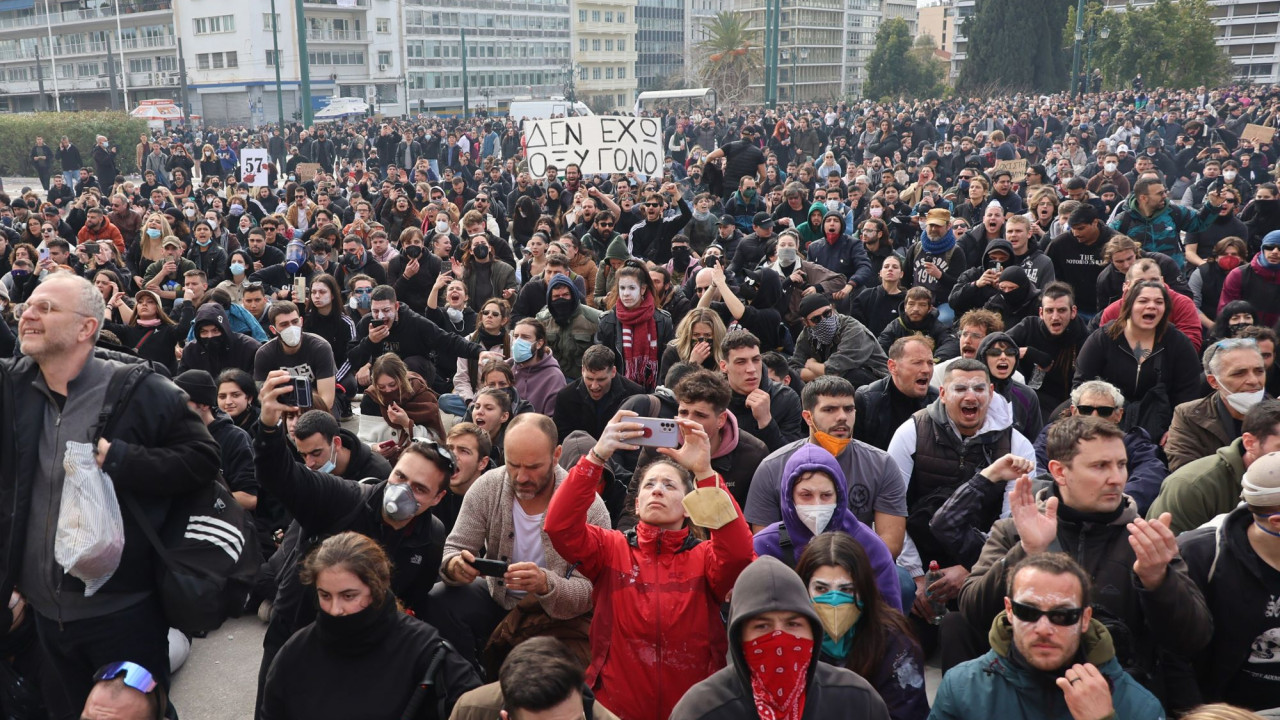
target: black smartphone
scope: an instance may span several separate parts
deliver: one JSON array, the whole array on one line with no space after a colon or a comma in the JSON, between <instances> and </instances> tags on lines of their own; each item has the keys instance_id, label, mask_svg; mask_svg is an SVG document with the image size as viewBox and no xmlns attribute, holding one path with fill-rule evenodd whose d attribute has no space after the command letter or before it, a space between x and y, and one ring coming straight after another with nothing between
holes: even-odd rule
<instances>
[{"instance_id":1,"label":"black smartphone","mask_svg":"<svg viewBox=\"0 0 1280 720\"><path fill-rule=\"evenodd\" d=\"M300 377L292 377L291 382L292 390L280 397L280 402L286 406L291 407L297 407L305 410L312 406L312 395L310 383L308 379Z\"/></svg>"},{"instance_id":2,"label":"black smartphone","mask_svg":"<svg viewBox=\"0 0 1280 720\"><path fill-rule=\"evenodd\" d=\"M98 253L100 249L99 244L95 242L84 242L78 248L88 255L94 255Z\"/></svg>"},{"instance_id":3,"label":"black smartphone","mask_svg":"<svg viewBox=\"0 0 1280 720\"><path fill-rule=\"evenodd\" d=\"M386 325L388 321L385 319L372 319L370 322L370 327L382 327Z\"/></svg>"},{"instance_id":4,"label":"black smartphone","mask_svg":"<svg viewBox=\"0 0 1280 720\"><path fill-rule=\"evenodd\" d=\"M510 564L504 561L481 558L478 558L468 563L482 576L491 577L500 577L504 576L508 569Z\"/></svg>"}]
</instances>

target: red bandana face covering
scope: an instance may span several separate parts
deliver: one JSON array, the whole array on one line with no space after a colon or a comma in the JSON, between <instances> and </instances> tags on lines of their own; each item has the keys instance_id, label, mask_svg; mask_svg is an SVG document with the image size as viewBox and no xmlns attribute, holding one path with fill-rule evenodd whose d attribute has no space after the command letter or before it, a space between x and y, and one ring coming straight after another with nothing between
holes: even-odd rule
<instances>
[{"instance_id":1,"label":"red bandana face covering","mask_svg":"<svg viewBox=\"0 0 1280 720\"><path fill-rule=\"evenodd\" d=\"M807 671L813 656L814 642L782 631L775 631L743 644L743 652L750 674L753 697L760 720L799 720L803 713L806 690Z\"/></svg>"}]
</instances>

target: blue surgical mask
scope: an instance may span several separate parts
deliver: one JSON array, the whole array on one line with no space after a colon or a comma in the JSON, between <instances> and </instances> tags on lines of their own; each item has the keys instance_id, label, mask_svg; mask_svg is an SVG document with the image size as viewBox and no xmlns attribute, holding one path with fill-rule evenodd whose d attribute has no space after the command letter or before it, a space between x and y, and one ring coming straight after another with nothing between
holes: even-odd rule
<instances>
[{"instance_id":1,"label":"blue surgical mask","mask_svg":"<svg viewBox=\"0 0 1280 720\"><path fill-rule=\"evenodd\" d=\"M161 230L156 228L147 228L146 233L148 237L153 238L157 238L161 236Z\"/></svg>"},{"instance_id":2,"label":"blue surgical mask","mask_svg":"<svg viewBox=\"0 0 1280 720\"><path fill-rule=\"evenodd\" d=\"M528 340L521 338L515 338L511 344L512 356L516 363L522 363L530 360L533 356L533 344Z\"/></svg>"},{"instance_id":3,"label":"blue surgical mask","mask_svg":"<svg viewBox=\"0 0 1280 720\"><path fill-rule=\"evenodd\" d=\"M336 443L331 446L331 459L317 471L326 474L333 472L336 467L337 448Z\"/></svg>"},{"instance_id":4,"label":"blue surgical mask","mask_svg":"<svg viewBox=\"0 0 1280 720\"><path fill-rule=\"evenodd\" d=\"M235 275L239 275L245 273L246 266L242 263L230 263L229 268L231 274Z\"/></svg>"}]
</instances>

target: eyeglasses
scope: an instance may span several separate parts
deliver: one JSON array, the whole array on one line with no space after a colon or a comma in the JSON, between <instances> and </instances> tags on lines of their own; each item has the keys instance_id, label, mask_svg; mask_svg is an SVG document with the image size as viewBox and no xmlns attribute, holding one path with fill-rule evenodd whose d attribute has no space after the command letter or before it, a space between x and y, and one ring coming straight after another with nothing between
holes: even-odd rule
<instances>
[{"instance_id":1,"label":"eyeglasses","mask_svg":"<svg viewBox=\"0 0 1280 720\"><path fill-rule=\"evenodd\" d=\"M61 308L54 304L48 300L36 300L34 301L28 301L14 306L14 316L20 318L29 311L38 317L43 317L56 312L65 312L85 317L93 317L92 315L75 310Z\"/></svg>"},{"instance_id":2,"label":"eyeglasses","mask_svg":"<svg viewBox=\"0 0 1280 720\"><path fill-rule=\"evenodd\" d=\"M1078 415L1096 415L1105 418L1109 417L1118 409L1114 406L1103 406L1077 405L1075 408Z\"/></svg>"},{"instance_id":3,"label":"eyeglasses","mask_svg":"<svg viewBox=\"0 0 1280 720\"><path fill-rule=\"evenodd\" d=\"M489 311L485 310L481 312L481 317L502 317L502 313L499 311Z\"/></svg>"},{"instance_id":4,"label":"eyeglasses","mask_svg":"<svg viewBox=\"0 0 1280 720\"><path fill-rule=\"evenodd\" d=\"M150 671L133 662L122 661L108 664L98 669L93 677L94 681L111 681L123 675L123 681L125 685L144 694L149 694L156 690L158 683Z\"/></svg>"},{"instance_id":5,"label":"eyeglasses","mask_svg":"<svg viewBox=\"0 0 1280 720\"><path fill-rule=\"evenodd\" d=\"M653 202L647 202L643 204L646 207L661 207L661 203Z\"/></svg>"},{"instance_id":6,"label":"eyeglasses","mask_svg":"<svg viewBox=\"0 0 1280 720\"><path fill-rule=\"evenodd\" d=\"M603 229L611 228L615 226L615 223L610 222L606 223L602 222L597 224L597 226Z\"/></svg>"},{"instance_id":7,"label":"eyeglasses","mask_svg":"<svg viewBox=\"0 0 1280 720\"><path fill-rule=\"evenodd\" d=\"M811 324L815 324L831 317L835 311L829 307L820 313L814 316L809 317L808 320Z\"/></svg>"},{"instance_id":8,"label":"eyeglasses","mask_svg":"<svg viewBox=\"0 0 1280 720\"><path fill-rule=\"evenodd\" d=\"M355 288L350 292L361 295L371 295L373 288L371 287L367 287L363 288Z\"/></svg>"},{"instance_id":9,"label":"eyeglasses","mask_svg":"<svg viewBox=\"0 0 1280 720\"><path fill-rule=\"evenodd\" d=\"M1047 616L1051 624L1064 627L1075 625L1080 621L1084 608L1064 608L1045 610L1010 600L1010 604L1014 617L1026 623L1037 623L1041 617Z\"/></svg>"},{"instance_id":10,"label":"eyeglasses","mask_svg":"<svg viewBox=\"0 0 1280 720\"><path fill-rule=\"evenodd\" d=\"M995 358L1003 355L1007 357L1017 357L1019 354L1019 350L1012 348L1006 348L994 347L988 349L985 354L990 358Z\"/></svg>"},{"instance_id":11,"label":"eyeglasses","mask_svg":"<svg viewBox=\"0 0 1280 720\"><path fill-rule=\"evenodd\" d=\"M54 230L51 228L43 228L42 230L42 234L49 235L53 234Z\"/></svg>"}]
</instances>

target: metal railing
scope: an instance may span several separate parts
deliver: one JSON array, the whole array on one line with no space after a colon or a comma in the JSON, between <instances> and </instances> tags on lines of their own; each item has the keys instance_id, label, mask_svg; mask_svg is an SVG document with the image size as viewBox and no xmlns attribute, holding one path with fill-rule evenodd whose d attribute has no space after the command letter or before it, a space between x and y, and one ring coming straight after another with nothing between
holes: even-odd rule
<instances>
[{"instance_id":1,"label":"metal railing","mask_svg":"<svg viewBox=\"0 0 1280 720\"><path fill-rule=\"evenodd\" d=\"M38 13L16 17L0 18L0 30L63 25L86 21L114 18L116 14L116 7L114 3L91 9L81 9L50 13ZM172 6L171 0L144 0L137 2L119 2L119 15L124 16L146 12L169 11ZM356 0L367 5L368 0Z\"/></svg>"},{"instance_id":2,"label":"metal railing","mask_svg":"<svg viewBox=\"0 0 1280 720\"><path fill-rule=\"evenodd\" d=\"M367 31L339 30L324 29L308 29L308 40L313 41L346 42L370 42L372 38L372 34Z\"/></svg>"}]
</instances>

